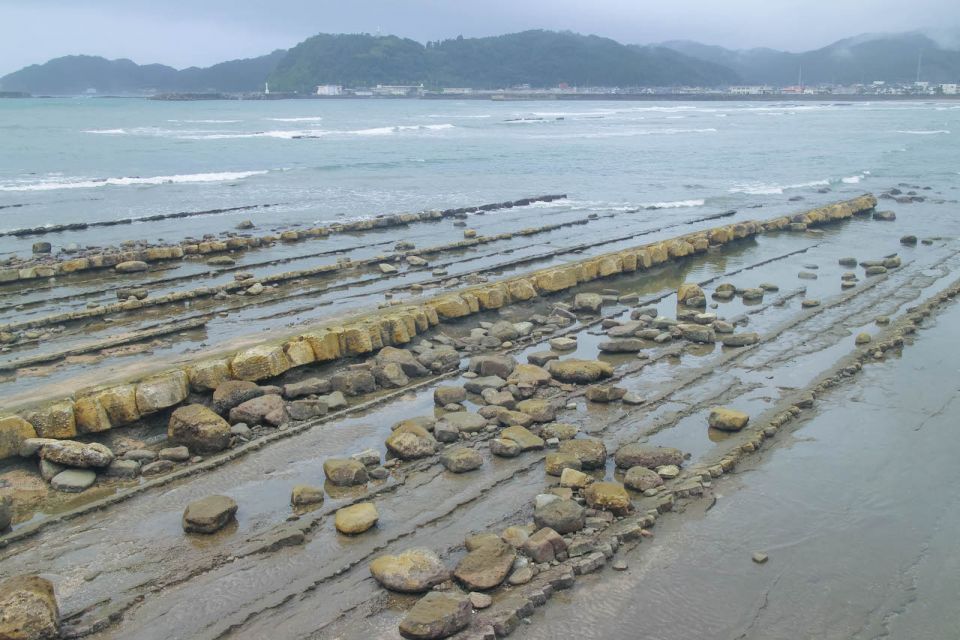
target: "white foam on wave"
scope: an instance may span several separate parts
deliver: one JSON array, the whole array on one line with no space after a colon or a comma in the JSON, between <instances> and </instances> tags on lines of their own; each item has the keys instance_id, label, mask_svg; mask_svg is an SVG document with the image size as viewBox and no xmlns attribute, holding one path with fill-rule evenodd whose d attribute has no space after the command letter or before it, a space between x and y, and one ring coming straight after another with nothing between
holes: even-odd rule
<instances>
[{"instance_id":1,"label":"white foam on wave","mask_svg":"<svg viewBox=\"0 0 960 640\"><path fill-rule=\"evenodd\" d=\"M948 130L897 130L896 133L906 134L911 135L936 135L949 134L952 132Z\"/></svg>"},{"instance_id":2,"label":"white foam on wave","mask_svg":"<svg viewBox=\"0 0 960 640\"><path fill-rule=\"evenodd\" d=\"M168 122L175 123L205 124L229 124L242 122L242 120L218 119L169 119Z\"/></svg>"},{"instance_id":3,"label":"white foam on wave","mask_svg":"<svg viewBox=\"0 0 960 640\"><path fill-rule=\"evenodd\" d=\"M729 193L741 193L749 195L778 195L782 194L787 190L826 186L830 186L830 180L825 179L802 183L787 185L782 185L756 182L739 184L729 189Z\"/></svg>"},{"instance_id":4,"label":"white foam on wave","mask_svg":"<svg viewBox=\"0 0 960 640\"><path fill-rule=\"evenodd\" d=\"M264 118L264 120L280 122L304 122L319 121L323 120L323 117L317 116L305 116L303 117L288 117L284 118L280 117L270 117Z\"/></svg>"},{"instance_id":5,"label":"white foam on wave","mask_svg":"<svg viewBox=\"0 0 960 640\"><path fill-rule=\"evenodd\" d=\"M652 203L641 205L643 208L656 209L686 208L704 206L706 200L702 199L693 199L689 200L684 200Z\"/></svg>"},{"instance_id":6,"label":"white foam on wave","mask_svg":"<svg viewBox=\"0 0 960 640\"><path fill-rule=\"evenodd\" d=\"M0 191L43 191L65 189L74 189L95 188L109 186L155 185L178 183L200 183L232 181L269 173L265 169L255 171L202 173L147 177L122 177L101 179L67 178L37 182L20 182L5 184L0 184Z\"/></svg>"},{"instance_id":7,"label":"white foam on wave","mask_svg":"<svg viewBox=\"0 0 960 640\"><path fill-rule=\"evenodd\" d=\"M841 179L841 182L847 184L858 184L864 179L872 173L869 171L865 171L860 174L852 176L845 177Z\"/></svg>"},{"instance_id":8,"label":"white foam on wave","mask_svg":"<svg viewBox=\"0 0 960 640\"><path fill-rule=\"evenodd\" d=\"M258 138L296 139L303 138L319 138L333 136L374 136L416 131L438 131L456 128L453 124L445 123L443 124L415 125L406 125L379 127L355 130L305 129L261 131L257 132L245 132L225 133L221 132L201 133L193 133L188 135L176 136L182 139L207 140Z\"/></svg>"},{"instance_id":9,"label":"white foam on wave","mask_svg":"<svg viewBox=\"0 0 960 640\"><path fill-rule=\"evenodd\" d=\"M469 114L428 114L427 117L432 118L446 119L449 118L478 119L485 119L493 116L490 114L477 114L473 115Z\"/></svg>"},{"instance_id":10,"label":"white foam on wave","mask_svg":"<svg viewBox=\"0 0 960 640\"><path fill-rule=\"evenodd\" d=\"M709 133L718 133L717 128L676 128L621 130L574 134L561 134L534 136L536 137L551 138L573 138L594 139L641 136L652 135L675 135Z\"/></svg>"}]
</instances>

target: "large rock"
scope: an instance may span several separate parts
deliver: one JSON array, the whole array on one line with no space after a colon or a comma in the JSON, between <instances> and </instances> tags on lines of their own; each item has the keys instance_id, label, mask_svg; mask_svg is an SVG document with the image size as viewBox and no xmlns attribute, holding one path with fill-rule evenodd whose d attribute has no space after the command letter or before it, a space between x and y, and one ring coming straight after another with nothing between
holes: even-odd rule
<instances>
[{"instance_id":1,"label":"large rock","mask_svg":"<svg viewBox=\"0 0 960 640\"><path fill-rule=\"evenodd\" d=\"M32 424L18 416L9 416L0 419L0 460L17 455L23 441L29 439L37 437L37 433Z\"/></svg>"},{"instance_id":2,"label":"large rock","mask_svg":"<svg viewBox=\"0 0 960 640\"><path fill-rule=\"evenodd\" d=\"M65 466L79 468L96 468L107 467L113 462L114 454L108 447L98 443L84 443L67 440L62 440L49 443L42 446L39 452L40 458Z\"/></svg>"},{"instance_id":3,"label":"large rock","mask_svg":"<svg viewBox=\"0 0 960 640\"><path fill-rule=\"evenodd\" d=\"M430 590L434 586L449 579L449 572L435 552L424 548L414 548L396 555L386 555L378 557L370 563L369 570L376 581L389 590L405 593L419 593Z\"/></svg>"},{"instance_id":4,"label":"large rock","mask_svg":"<svg viewBox=\"0 0 960 640\"><path fill-rule=\"evenodd\" d=\"M657 447L640 444L628 444L623 446L615 453L614 458L617 467L624 469L640 466L650 469L655 469L661 466L670 465L681 466L684 459L683 453L678 449L666 447Z\"/></svg>"},{"instance_id":5,"label":"large rock","mask_svg":"<svg viewBox=\"0 0 960 640\"><path fill-rule=\"evenodd\" d=\"M410 610L401 622L398 628L402 637L414 640L435 640L449 637L463 629L469 624L472 615L470 599L459 595L441 592L431 592L419 600Z\"/></svg>"},{"instance_id":6,"label":"large rock","mask_svg":"<svg viewBox=\"0 0 960 640\"><path fill-rule=\"evenodd\" d=\"M473 357L470 361L468 367L469 371L476 373L480 376L496 376L500 378L506 379L517 365L517 361L511 356L505 355L482 355Z\"/></svg>"},{"instance_id":7,"label":"large rock","mask_svg":"<svg viewBox=\"0 0 960 640\"><path fill-rule=\"evenodd\" d=\"M558 451L576 456L579 460L583 469L597 469L602 468L606 465L607 451L603 441L593 438L584 438L580 439L572 439L566 440L560 443Z\"/></svg>"},{"instance_id":8,"label":"large rock","mask_svg":"<svg viewBox=\"0 0 960 640\"><path fill-rule=\"evenodd\" d=\"M406 424L393 431L386 441L386 446L394 455L404 460L409 460L426 457L435 454L438 443L426 429L418 425Z\"/></svg>"},{"instance_id":9,"label":"large rock","mask_svg":"<svg viewBox=\"0 0 960 640\"><path fill-rule=\"evenodd\" d=\"M759 334L755 332L744 332L742 333L726 334L721 336L721 341L724 346L731 347L741 347L756 344L759 340Z\"/></svg>"},{"instance_id":10,"label":"large rock","mask_svg":"<svg viewBox=\"0 0 960 640\"><path fill-rule=\"evenodd\" d=\"M327 481L339 486L352 486L365 484L368 480L368 476L366 468L363 463L355 459L342 459L332 458L324 461L323 468Z\"/></svg>"},{"instance_id":11,"label":"large rock","mask_svg":"<svg viewBox=\"0 0 960 640\"><path fill-rule=\"evenodd\" d=\"M231 362L231 368L234 376L239 380L255 381L278 376L290 368L291 364L282 346L278 345L258 345L236 355Z\"/></svg>"},{"instance_id":12,"label":"large rock","mask_svg":"<svg viewBox=\"0 0 960 640\"><path fill-rule=\"evenodd\" d=\"M624 479L624 485L629 488L639 492L643 492L663 485L663 478L656 472L643 466L636 466L629 469L626 473Z\"/></svg>"},{"instance_id":13,"label":"large rock","mask_svg":"<svg viewBox=\"0 0 960 640\"><path fill-rule=\"evenodd\" d=\"M44 438L54 438L61 439L73 437L77 435L74 408L72 401L67 400L50 404L30 412L24 417L34 428L38 436Z\"/></svg>"},{"instance_id":14,"label":"large rock","mask_svg":"<svg viewBox=\"0 0 960 640\"><path fill-rule=\"evenodd\" d=\"M354 535L362 533L373 527L377 521L379 516L374 504L369 502L364 502L338 509L335 515L335 527L341 533L349 535Z\"/></svg>"},{"instance_id":15,"label":"large rock","mask_svg":"<svg viewBox=\"0 0 960 640\"><path fill-rule=\"evenodd\" d=\"M616 515L623 515L633 509L629 495L623 486L615 482L595 482L586 486L583 490L583 495L588 505L593 509L610 511Z\"/></svg>"},{"instance_id":16,"label":"large rock","mask_svg":"<svg viewBox=\"0 0 960 640\"><path fill-rule=\"evenodd\" d=\"M178 408L172 413L168 425L167 438L174 444L186 446L191 452L204 455L218 452L227 448L230 443L230 425L221 417L211 410L201 405L193 404Z\"/></svg>"},{"instance_id":17,"label":"large rock","mask_svg":"<svg viewBox=\"0 0 960 640\"><path fill-rule=\"evenodd\" d=\"M584 527L585 515L584 508L574 501L561 498L550 502L535 509L534 516L535 525L539 528L548 527L562 535L579 531Z\"/></svg>"},{"instance_id":18,"label":"large rock","mask_svg":"<svg viewBox=\"0 0 960 640\"><path fill-rule=\"evenodd\" d=\"M518 456L522 451L521 446L515 441L503 438L495 438L489 441L490 450L492 454L499 457L512 458Z\"/></svg>"},{"instance_id":19,"label":"large rock","mask_svg":"<svg viewBox=\"0 0 960 640\"><path fill-rule=\"evenodd\" d=\"M457 447L443 452L440 457L441 462L445 468L453 473L462 473L474 470L483 465L483 457L474 449L463 447Z\"/></svg>"},{"instance_id":20,"label":"large rock","mask_svg":"<svg viewBox=\"0 0 960 640\"><path fill-rule=\"evenodd\" d=\"M470 590L488 590L500 585L508 575L516 558L516 552L512 546L499 539L483 545L469 552L458 564L454 571L454 576Z\"/></svg>"},{"instance_id":21,"label":"large rock","mask_svg":"<svg viewBox=\"0 0 960 640\"><path fill-rule=\"evenodd\" d=\"M579 459L576 455L569 453L557 452L547 453L545 460L545 471L547 475L556 476L560 476L564 470L569 468L577 470L581 469L582 465Z\"/></svg>"},{"instance_id":22,"label":"large rock","mask_svg":"<svg viewBox=\"0 0 960 640\"><path fill-rule=\"evenodd\" d=\"M186 371L176 370L150 378L136 385L136 402L137 408L141 415L152 413L178 404L187 398L189 391L189 381Z\"/></svg>"},{"instance_id":23,"label":"large rock","mask_svg":"<svg viewBox=\"0 0 960 640\"><path fill-rule=\"evenodd\" d=\"M747 424L749 420L749 415L743 412L725 407L716 407L711 410L708 419L708 423L710 427L718 430L734 432L742 430Z\"/></svg>"},{"instance_id":24,"label":"large rock","mask_svg":"<svg viewBox=\"0 0 960 640\"><path fill-rule=\"evenodd\" d=\"M547 370L553 377L562 382L582 384L590 384L609 377L613 375L614 368L611 364L596 360L567 359L550 361L547 366Z\"/></svg>"},{"instance_id":25,"label":"large rock","mask_svg":"<svg viewBox=\"0 0 960 640\"><path fill-rule=\"evenodd\" d=\"M389 346L384 346L374 358L377 365L382 367L388 364L395 364L399 366L408 377L421 377L430 374L429 370L422 364L417 359L410 351Z\"/></svg>"},{"instance_id":26,"label":"large rock","mask_svg":"<svg viewBox=\"0 0 960 640\"><path fill-rule=\"evenodd\" d=\"M60 615L52 582L38 576L15 576L0 583L0 638L7 640L54 640L60 637Z\"/></svg>"},{"instance_id":27,"label":"large rock","mask_svg":"<svg viewBox=\"0 0 960 640\"><path fill-rule=\"evenodd\" d=\"M191 532L209 534L216 532L228 524L235 516L239 506L234 500L226 496L218 495L213 495L189 503L182 516L182 525L185 532Z\"/></svg>"},{"instance_id":28,"label":"large rock","mask_svg":"<svg viewBox=\"0 0 960 640\"><path fill-rule=\"evenodd\" d=\"M526 451L538 449L543 449L545 445L545 441L522 426L517 425L504 428L500 434L500 439L515 441L522 451Z\"/></svg>"},{"instance_id":29,"label":"large rock","mask_svg":"<svg viewBox=\"0 0 960 640\"><path fill-rule=\"evenodd\" d=\"M219 413L224 413L248 400L264 395L264 389L252 381L230 380L222 383L216 388L213 394L213 400L214 410Z\"/></svg>"},{"instance_id":30,"label":"large rock","mask_svg":"<svg viewBox=\"0 0 960 640\"><path fill-rule=\"evenodd\" d=\"M712 327L693 323L681 323L676 326L681 331L683 338L692 342L707 344L716 342L716 335Z\"/></svg>"},{"instance_id":31,"label":"large rock","mask_svg":"<svg viewBox=\"0 0 960 640\"><path fill-rule=\"evenodd\" d=\"M250 425L268 424L278 426L284 423L288 417L285 404L281 396L271 394L259 396L244 402L230 410L229 417L230 424L244 423Z\"/></svg>"}]
</instances>

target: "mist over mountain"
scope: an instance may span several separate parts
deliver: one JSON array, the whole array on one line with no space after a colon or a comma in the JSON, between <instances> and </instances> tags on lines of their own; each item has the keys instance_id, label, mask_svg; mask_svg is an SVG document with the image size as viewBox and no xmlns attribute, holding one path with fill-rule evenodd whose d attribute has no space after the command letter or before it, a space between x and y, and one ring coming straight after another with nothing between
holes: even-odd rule
<instances>
[{"instance_id":1,"label":"mist over mountain","mask_svg":"<svg viewBox=\"0 0 960 640\"><path fill-rule=\"evenodd\" d=\"M536 88L554 87L563 82L572 86L689 86L712 87L740 84L793 85L801 78L806 85L829 83L911 82L917 78L934 83L960 83L960 34L947 30L937 34L867 34L843 40L817 50L797 53L768 49L735 50L688 41L672 41L653 46L625 45L608 38L565 32L535 30L490 37L452 39L422 43L407 38L361 34L318 34L290 48L255 58L230 61L204 68L192 67L180 70L161 64L139 65L127 59L114 60L84 55L60 57L40 65L32 65L0 78L0 89L38 94L74 95L92 91L101 94L145 94L159 92L249 92L261 90L267 81L273 90L311 93L318 84L333 84L360 87L382 84L423 84L426 88L461 87L496 89L526 84Z\"/></svg>"},{"instance_id":2,"label":"mist over mountain","mask_svg":"<svg viewBox=\"0 0 960 640\"><path fill-rule=\"evenodd\" d=\"M722 65L734 71L750 84L788 85L798 83L801 70L804 84L830 83L835 84L869 83L874 81L897 82L911 82L917 80L918 66L921 80L936 83L960 83L960 51L949 47L960 39L950 39L945 32L935 39L921 33L887 34L867 34L839 41L817 50L800 53L792 53L768 49L733 50L686 41L665 42L661 45L689 56Z\"/></svg>"}]
</instances>

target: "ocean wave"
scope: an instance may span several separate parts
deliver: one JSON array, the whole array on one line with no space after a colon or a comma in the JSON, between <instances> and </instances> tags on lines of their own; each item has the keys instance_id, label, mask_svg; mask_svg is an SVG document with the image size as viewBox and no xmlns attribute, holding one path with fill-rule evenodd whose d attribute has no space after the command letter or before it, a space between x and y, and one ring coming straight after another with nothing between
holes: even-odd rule
<instances>
[{"instance_id":1,"label":"ocean wave","mask_svg":"<svg viewBox=\"0 0 960 640\"><path fill-rule=\"evenodd\" d=\"M475 115L463 114L428 114L427 117L432 118L446 119L449 118L477 119L483 119L490 118L493 116L490 114L479 114Z\"/></svg>"},{"instance_id":2,"label":"ocean wave","mask_svg":"<svg viewBox=\"0 0 960 640\"><path fill-rule=\"evenodd\" d=\"M906 134L913 135L930 135L945 134L949 134L952 132L948 130L897 130L896 133Z\"/></svg>"},{"instance_id":3,"label":"ocean wave","mask_svg":"<svg viewBox=\"0 0 960 640\"><path fill-rule=\"evenodd\" d=\"M267 174L266 169L256 171L203 173L147 177L122 177L101 179L67 178L37 182L24 182L0 184L0 191L43 191L65 189L76 189L93 188L109 186L155 185L175 183L202 183L238 180L253 176Z\"/></svg>"},{"instance_id":4,"label":"ocean wave","mask_svg":"<svg viewBox=\"0 0 960 640\"><path fill-rule=\"evenodd\" d=\"M741 193L749 195L779 195L788 190L827 186L831 184L830 180L825 179L802 183L786 185L771 184L765 183L743 183L736 185L728 190L731 193Z\"/></svg>"},{"instance_id":5,"label":"ocean wave","mask_svg":"<svg viewBox=\"0 0 960 640\"><path fill-rule=\"evenodd\" d=\"M438 131L456 128L453 124L446 123L442 124L418 125L402 125L353 130L305 129L261 131L257 132L241 132L225 133L221 132L199 133L177 136L182 139L205 140L239 139L252 138L301 139L319 138L333 136L375 136L414 131Z\"/></svg>"},{"instance_id":6,"label":"ocean wave","mask_svg":"<svg viewBox=\"0 0 960 640\"><path fill-rule=\"evenodd\" d=\"M704 133L717 133L719 129L712 128L675 128L653 129L617 130L587 133L549 134L530 136L534 138L555 139L596 139L639 136L654 135L674 135Z\"/></svg>"},{"instance_id":7,"label":"ocean wave","mask_svg":"<svg viewBox=\"0 0 960 640\"><path fill-rule=\"evenodd\" d=\"M243 122L240 120L218 119L170 119L166 122L177 123L204 124L230 124Z\"/></svg>"},{"instance_id":8,"label":"ocean wave","mask_svg":"<svg viewBox=\"0 0 960 640\"><path fill-rule=\"evenodd\" d=\"M845 177L841 179L841 182L845 184L857 184L870 175L871 171L865 171L860 174L852 176Z\"/></svg>"},{"instance_id":9,"label":"ocean wave","mask_svg":"<svg viewBox=\"0 0 960 640\"><path fill-rule=\"evenodd\" d=\"M280 122L304 122L319 121L323 120L323 117L317 116L306 116L304 117L288 117L284 118L278 117L270 117L264 118L264 120Z\"/></svg>"},{"instance_id":10,"label":"ocean wave","mask_svg":"<svg viewBox=\"0 0 960 640\"><path fill-rule=\"evenodd\" d=\"M697 207L705 205L705 199L692 199L690 200L671 201L651 203L642 205L640 206L646 209L661 209L684 208Z\"/></svg>"}]
</instances>

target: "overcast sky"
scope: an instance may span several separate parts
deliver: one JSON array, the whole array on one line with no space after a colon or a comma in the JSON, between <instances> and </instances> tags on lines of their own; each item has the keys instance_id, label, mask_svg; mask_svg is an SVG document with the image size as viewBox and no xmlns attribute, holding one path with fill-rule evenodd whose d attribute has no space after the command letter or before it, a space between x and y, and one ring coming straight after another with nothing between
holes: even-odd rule
<instances>
[{"instance_id":1,"label":"overcast sky","mask_svg":"<svg viewBox=\"0 0 960 640\"><path fill-rule=\"evenodd\" d=\"M84 53L114 58L127 57L139 63L159 62L180 68L263 54L277 48L287 48L317 32L383 32L425 41L450 37L492 35L531 28L564 29L607 36L626 43L649 43L675 39L689 39L736 48L766 46L796 51L820 47L841 38L866 32L906 31L934 26L956 28L960 23L960 0L401 0L0 0L0 74L62 55Z\"/></svg>"}]
</instances>

